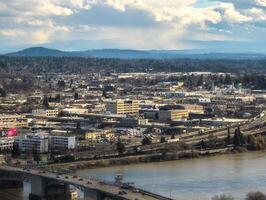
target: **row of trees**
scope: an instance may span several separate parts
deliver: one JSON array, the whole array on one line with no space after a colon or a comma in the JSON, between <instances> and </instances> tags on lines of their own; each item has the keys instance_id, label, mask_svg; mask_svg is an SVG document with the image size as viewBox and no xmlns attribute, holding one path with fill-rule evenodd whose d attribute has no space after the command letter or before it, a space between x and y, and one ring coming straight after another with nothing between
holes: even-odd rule
<instances>
[{"instance_id":1,"label":"row of trees","mask_svg":"<svg viewBox=\"0 0 266 200\"><path fill-rule=\"evenodd\" d=\"M245 200L266 200L266 195L263 193L259 191L255 192L250 192L246 195ZM218 195L213 197L212 200L234 200L234 197L230 195L222 194L223 195Z\"/></svg>"},{"instance_id":2,"label":"row of trees","mask_svg":"<svg viewBox=\"0 0 266 200\"><path fill-rule=\"evenodd\" d=\"M224 139L219 139L216 137L212 135L209 136L208 140L203 140L197 144L197 147L204 148L217 148L224 147L229 145L233 145L235 149L246 148L249 150L261 150L266 148L266 141L264 137L260 135L255 136L253 135L248 136L244 136L239 127L235 130L233 138L231 135L229 127L228 129L228 133L226 138Z\"/></svg>"},{"instance_id":3,"label":"row of trees","mask_svg":"<svg viewBox=\"0 0 266 200\"><path fill-rule=\"evenodd\" d=\"M76 73L82 73L91 69L100 70L104 68L116 70L118 72L157 71L179 71L183 72L200 71L225 72L241 72L245 71L252 72L265 72L266 59L237 60L221 59L112 59L90 58L66 57L12 57L0 56L0 71L16 73L22 71L35 73L54 72L65 73L63 72Z\"/></svg>"}]
</instances>

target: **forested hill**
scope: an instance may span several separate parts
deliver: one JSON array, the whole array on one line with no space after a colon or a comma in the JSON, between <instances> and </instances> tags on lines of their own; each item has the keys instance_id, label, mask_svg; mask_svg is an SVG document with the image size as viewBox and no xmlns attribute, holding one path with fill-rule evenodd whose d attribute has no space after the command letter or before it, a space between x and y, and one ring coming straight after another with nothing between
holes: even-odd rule
<instances>
[{"instance_id":1,"label":"forested hill","mask_svg":"<svg viewBox=\"0 0 266 200\"><path fill-rule=\"evenodd\" d=\"M145 50L147 51L141 50L112 49L89 50L83 51L62 51L54 49L50 49L41 47L35 47L31 48L25 49L24 50L7 54L8 56L23 57L27 56L34 57L45 57L49 56L54 57L87 57L108 58L131 59L175 59L179 58L202 59L259 59L266 58L266 55L262 54L242 53L210 53L203 50Z\"/></svg>"},{"instance_id":2,"label":"forested hill","mask_svg":"<svg viewBox=\"0 0 266 200\"><path fill-rule=\"evenodd\" d=\"M243 60L221 59L114 59L92 58L68 57L20 57L0 56L0 72L7 73L13 72L14 73L33 73L50 72L48 73L59 72L69 73L90 72L100 70L104 70L110 72L188 72L199 71L222 72L227 72L240 73L244 72L253 73L266 73L266 59L251 59Z\"/></svg>"}]
</instances>

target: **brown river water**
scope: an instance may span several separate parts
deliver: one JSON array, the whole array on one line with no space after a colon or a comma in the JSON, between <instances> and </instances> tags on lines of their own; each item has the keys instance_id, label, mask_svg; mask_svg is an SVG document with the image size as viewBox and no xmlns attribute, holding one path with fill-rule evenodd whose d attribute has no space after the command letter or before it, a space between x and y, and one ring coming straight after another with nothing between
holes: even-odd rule
<instances>
[{"instance_id":1,"label":"brown river water","mask_svg":"<svg viewBox=\"0 0 266 200\"><path fill-rule=\"evenodd\" d=\"M266 152L254 152L250 153L234 154L184 160L173 161L167 162L153 163L133 165L123 166L116 166L104 168L92 169L78 171L77 173L82 176L94 176L104 180L108 180L113 181L116 174L124 174L124 182L134 182L136 186L177 200L210 200L212 196L223 193L230 194L234 196L236 200L243 200L247 192L252 191L261 191L266 193ZM0 191L0 200L15 200L13 192ZM24 193L16 193L21 196L15 199L27 199L27 196L30 191L28 184L24 184Z\"/></svg>"},{"instance_id":2,"label":"brown river water","mask_svg":"<svg viewBox=\"0 0 266 200\"><path fill-rule=\"evenodd\" d=\"M259 190L266 193L266 152L254 152L249 153L225 155L195 159L166 162L112 167L79 171L78 173L83 176L88 176L92 175L105 180L114 180L114 176L119 173L124 174L124 181L129 182L134 182L136 186L178 200L208 200L215 195L225 193L233 195L237 200L244 199L247 192Z\"/></svg>"}]
</instances>

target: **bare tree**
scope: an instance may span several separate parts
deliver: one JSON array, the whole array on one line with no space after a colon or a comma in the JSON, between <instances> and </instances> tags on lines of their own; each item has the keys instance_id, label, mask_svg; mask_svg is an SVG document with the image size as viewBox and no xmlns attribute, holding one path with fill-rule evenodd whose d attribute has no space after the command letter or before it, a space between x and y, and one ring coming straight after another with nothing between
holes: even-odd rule
<instances>
[{"instance_id":1,"label":"bare tree","mask_svg":"<svg viewBox=\"0 0 266 200\"><path fill-rule=\"evenodd\" d=\"M249 192L246 196L245 200L266 200L266 198L265 194L261 193L263 192L256 191L258 192Z\"/></svg>"}]
</instances>

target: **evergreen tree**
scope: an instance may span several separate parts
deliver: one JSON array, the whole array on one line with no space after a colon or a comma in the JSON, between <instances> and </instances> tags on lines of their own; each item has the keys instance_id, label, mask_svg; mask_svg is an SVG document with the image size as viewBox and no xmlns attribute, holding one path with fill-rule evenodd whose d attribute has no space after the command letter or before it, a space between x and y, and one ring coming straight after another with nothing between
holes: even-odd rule
<instances>
[{"instance_id":1,"label":"evergreen tree","mask_svg":"<svg viewBox=\"0 0 266 200\"><path fill-rule=\"evenodd\" d=\"M12 152L12 157L15 158L19 157L20 155L20 151L19 147L17 143L14 143L13 149Z\"/></svg>"},{"instance_id":2,"label":"evergreen tree","mask_svg":"<svg viewBox=\"0 0 266 200\"><path fill-rule=\"evenodd\" d=\"M39 163L41 159L40 154L36 149L33 149L32 152L33 157L34 161L37 161L35 162Z\"/></svg>"},{"instance_id":3,"label":"evergreen tree","mask_svg":"<svg viewBox=\"0 0 266 200\"><path fill-rule=\"evenodd\" d=\"M142 141L142 145L150 145L152 142L150 138L146 136L145 136Z\"/></svg>"},{"instance_id":4,"label":"evergreen tree","mask_svg":"<svg viewBox=\"0 0 266 200\"><path fill-rule=\"evenodd\" d=\"M165 137L161 137L160 139L160 143L165 143L166 142L166 138Z\"/></svg>"},{"instance_id":5,"label":"evergreen tree","mask_svg":"<svg viewBox=\"0 0 266 200\"><path fill-rule=\"evenodd\" d=\"M239 127L235 130L235 132L233 140L234 147L237 147L245 145L246 142L245 141L244 135L242 134Z\"/></svg>"},{"instance_id":6,"label":"evergreen tree","mask_svg":"<svg viewBox=\"0 0 266 200\"><path fill-rule=\"evenodd\" d=\"M231 141L230 128L228 128L228 131L226 141L225 139L226 145L228 145L232 142Z\"/></svg>"},{"instance_id":7,"label":"evergreen tree","mask_svg":"<svg viewBox=\"0 0 266 200\"><path fill-rule=\"evenodd\" d=\"M77 100L79 99L79 95L76 91L74 94L74 99Z\"/></svg>"},{"instance_id":8,"label":"evergreen tree","mask_svg":"<svg viewBox=\"0 0 266 200\"><path fill-rule=\"evenodd\" d=\"M204 140L201 140L200 145L200 147L204 149L205 147L206 149L206 145L204 141Z\"/></svg>"},{"instance_id":9,"label":"evergreen tree","mask_svg":"<svg viewBox=\"0 0 266 200\"><path fill-rule=\"evenodd\" d=\"M43 104L44 108L48 109L49 107L49 102L47 97L45 96L43 100Z\"/></svg>"},{"instance_id":10,"label":"evergreen tree","mask_svg":"<svg viewBox=\"0 0 266 200\"><path fill-rule=\"evenodd\" d=\"M122 142L119 136L118 142L116 144L116 148L120 156L121 155L125 152L125 146Z\"/></svg>"},{"instance_id":11,"label":"evergreen tree","mask_svg":"<svg viewBox=\"0 0 266 200\"><path fill-rule=\"evenodd\" d=\"M79 134L81 134L82 133L81 124L80 122L77 122L76 128L76 132Z\"/></svg>"},{"instance_id":12,"label":"evergreen tree","mask_svg":"<svg viewBox=\"0 0 266 200\"><path fill-rule=\"evenodd\" d=\"M171 137L171 139L175 139L175 134L172 134Z\"/></svg>"},{"instance_id":13,"label":"evergreen tree","mask_svg":"<svg viewBox=\"0 0 266 200\"><path fill-rule=\"evenodd\" d=\"M55 97L55 101L58 102L60 102L61 98L60 94L57 94Z\"/></svg>"}]
</instances>

